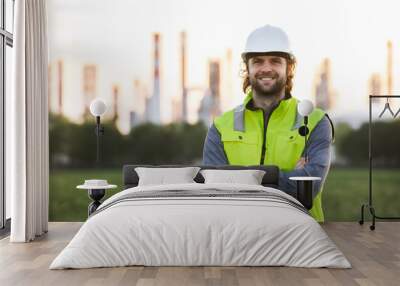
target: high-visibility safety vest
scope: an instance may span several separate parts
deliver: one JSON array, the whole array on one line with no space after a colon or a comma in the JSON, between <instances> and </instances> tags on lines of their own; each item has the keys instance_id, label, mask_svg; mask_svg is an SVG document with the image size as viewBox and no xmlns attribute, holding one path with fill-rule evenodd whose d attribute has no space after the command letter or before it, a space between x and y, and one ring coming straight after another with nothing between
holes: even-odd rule
<instances>
[{"instance_id":1,"label":"high-visibility safety vest","mask_svg":"<svg viewBox=\"0 0 400 286\"><path fill-rule=\"evenodd\" d=\"M253 98L251 90L247 95L243 104L221 115L214 120L214 124L221 136L221 139L229 164L236 165L275 165L279 167L281 171L288 172L294 170L297 161L301 158L305 145L304 137L299 134L298 128L303 125L303 117L297 113L297 108L298 100L292 97L282 100L269 116L267 127L265 129L264 120L264 113L262 109L250 110L246 108L247 103ZM324 222L321 199L322 185L321 190L313 201L313 206L309 213L318 221ZM308 127L311 133L320 120L325 116L325 112L317 108L308 116Z\"/></svg>"}]
</instances>

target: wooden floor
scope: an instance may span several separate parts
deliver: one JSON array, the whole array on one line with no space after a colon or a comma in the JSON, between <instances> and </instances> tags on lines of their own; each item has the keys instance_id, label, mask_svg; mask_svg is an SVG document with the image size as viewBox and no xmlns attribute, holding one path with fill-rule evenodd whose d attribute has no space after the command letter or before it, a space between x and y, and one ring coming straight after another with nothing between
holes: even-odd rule
<instances>
[{"instance_id":1,"label":"wooden floor","mask_svg":"<svg viewBox=\"0 0 400 286\"><path fill-rule=\"evenodd\" d=\"M400 222L378 222L376 231L370 231L368 225L361 226L354 222L344 223L326 223L323 227L349 260L354 268L348 270L336 269L314 269L279 267L131 267L76 270L48 270L49 264L79 229L82 223L50 223L49 233L31 243L10 244L8 237L0 241L0 286L35 285L51 285L55 286L64 285L72 286L79 285L165 285L169 286L188 285L225 285L229 286L240 285L354 285L400 285Z\"/></svg>"}]
</instances>

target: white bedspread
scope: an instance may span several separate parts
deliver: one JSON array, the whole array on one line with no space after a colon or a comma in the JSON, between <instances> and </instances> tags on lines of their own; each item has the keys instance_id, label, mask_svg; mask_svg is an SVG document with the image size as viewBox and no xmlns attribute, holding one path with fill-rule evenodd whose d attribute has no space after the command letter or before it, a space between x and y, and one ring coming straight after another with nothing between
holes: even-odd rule
<instances>
[{"instance_id":1,"label":"white bedspread","mask_svg":"<svg viewBox=\"0 0 400 286\"><path fill-rule=\"evenodd\" d=\"M105 267L135 265L156 266L191 266L195 265L234 266L281 266L351 268L350 263L313 218L292 205L260 198L212 197L175 197L128 200L113 204L88 219L72 240L51 264L49 269ZM203 191L209 189L224 191L262 190L300 204L294 198L276 189L251 185L213 184L195 184L188 184L136 187L120 192L104 202L99 209L113 201L133 192L176 190L194 190Z\"/></svg>"}]
</instances>

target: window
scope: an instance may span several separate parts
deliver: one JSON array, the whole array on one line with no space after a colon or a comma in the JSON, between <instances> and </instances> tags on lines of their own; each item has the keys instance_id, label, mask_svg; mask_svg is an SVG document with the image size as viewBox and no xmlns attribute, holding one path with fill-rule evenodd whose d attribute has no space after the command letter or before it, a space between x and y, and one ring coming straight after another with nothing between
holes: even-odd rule
<instances>
[{"instance_id":1,"label":"window","mask_svg":"<svg viewBox=\"0 0 400 286\"><path fill-rule=\"evenodd\" d=\"M14 6L14 0L0 0L0 80L0 229L2 229L0 235L6 230L6 226L9 227L10 207L10 199L9 201L10 194L6 192L5 183L5 133L6 129L5 116L6 97L11 91L11 82L12 58L13 36Z\"/></svg>"}]
</instances>

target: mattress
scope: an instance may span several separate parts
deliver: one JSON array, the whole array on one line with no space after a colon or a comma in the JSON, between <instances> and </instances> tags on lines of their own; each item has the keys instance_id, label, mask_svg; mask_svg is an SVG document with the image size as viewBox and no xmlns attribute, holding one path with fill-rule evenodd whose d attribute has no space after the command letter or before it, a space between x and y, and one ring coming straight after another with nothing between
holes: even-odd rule
<instances>
[{"instance_id":1,"label":"mattress","mask_svg":"<svg viewBox=\"0 0 400 286\"><path fill-rule=\"evenodd\" d=\"M141 186L127 189L107 199L83 225L71 241L52 262L50 269L106 267L114 267L135 265L154 266L275 266L351 268L350 264L343 254L316 221L310 216L305 208L294 198L277 189L254 185L226 184L192 184Z\"/></svg>"}]
</instances>

